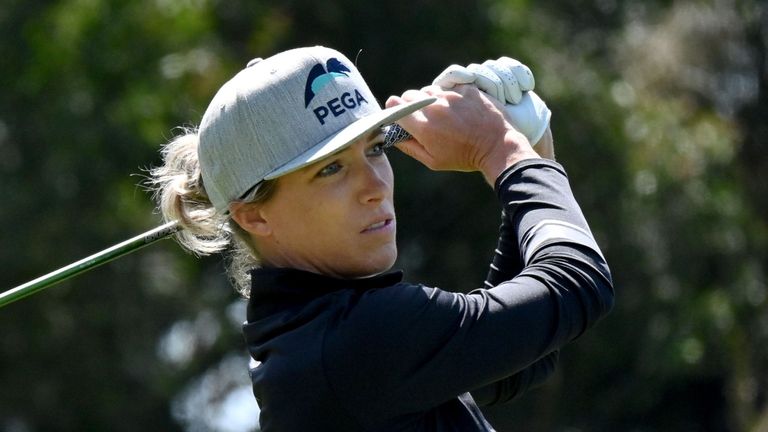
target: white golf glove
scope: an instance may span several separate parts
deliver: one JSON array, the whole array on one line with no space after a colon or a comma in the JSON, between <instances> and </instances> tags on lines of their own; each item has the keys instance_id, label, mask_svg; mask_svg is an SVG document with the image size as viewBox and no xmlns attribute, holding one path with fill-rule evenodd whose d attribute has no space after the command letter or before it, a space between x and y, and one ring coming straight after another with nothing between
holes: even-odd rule
<instances>
[{"instance_id":1,"label":"white golf glove","mask_svg":"<svg viewBox=\"0 0 768 432\"><path fill-rule=\"evenodd\" d=\"M432 83L444 89L450 89L459 84L474 84L481 90L504 104L506 113L512 125L526 137L533 146L538 142L548 127L551 117L551 112L541 98L533 92L535 81L531 70L519 61L508 57L502 57L496 60L488 60L481 64L471 64L466 67L458 65L450 65Z\"/></svg>"}]
</instances>

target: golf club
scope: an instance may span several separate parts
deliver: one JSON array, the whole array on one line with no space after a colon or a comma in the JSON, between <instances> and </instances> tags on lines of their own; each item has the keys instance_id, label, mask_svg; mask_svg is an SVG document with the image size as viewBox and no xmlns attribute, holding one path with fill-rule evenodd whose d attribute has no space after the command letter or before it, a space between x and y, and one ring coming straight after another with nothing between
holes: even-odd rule
<instances>
[{"instance_id":1,"label":"golf club","mask_svg":"<svg viewBox=\"0 0 768 432\"><path fill-rule=\"evenodd\" d=\"M122 256L169 237L180 229L178 222L172 221L130 239L117 244L102 251L87 257L7 291L0 293L0 307L4 306L77 275L107 263Z\"/></svg>"},{"instance_id":2,"label":"golf club","mask_svg":"<svg viewBox=\"0 0 768 432\"><path fill-rule=\"evenodd\" d=\"M4 292L0 293L0 307L4 306L87 271L161 240L169 237L181 229L177 221L172 221L92 255ZM396 123L387 128L383 145L387 148L412 137Z\"/></svg>"}]
</instances>

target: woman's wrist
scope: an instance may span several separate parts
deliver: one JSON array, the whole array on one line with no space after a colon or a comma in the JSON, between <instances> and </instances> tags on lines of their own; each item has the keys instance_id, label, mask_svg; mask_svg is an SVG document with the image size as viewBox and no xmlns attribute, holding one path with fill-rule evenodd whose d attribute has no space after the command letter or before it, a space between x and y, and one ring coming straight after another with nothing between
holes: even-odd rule
<instances>
[{"instance_id":1,"label":"woman's wrist","mask_svg":"<svg viewBox=\"0 0 768 432\"><path fill-rule=\"evenodd\" d=\"M485 160L484 166L480 170L488 184L493 186L498 176L508 168L520 161L540 157L532 148L526 137L515 129L511 129L505 135L503 141Z\"/></svg>"}]
</instances>

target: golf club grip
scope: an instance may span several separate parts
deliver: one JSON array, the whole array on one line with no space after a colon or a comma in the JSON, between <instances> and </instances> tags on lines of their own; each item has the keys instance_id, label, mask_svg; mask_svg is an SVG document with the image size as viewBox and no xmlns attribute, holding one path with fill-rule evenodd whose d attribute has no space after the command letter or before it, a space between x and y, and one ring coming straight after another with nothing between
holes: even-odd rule
<instances>
[{"instance_id":1,"label":"golf club grip","mask_svg":"<svg viewBox=\"0 0 768 432\"><path fill-rule=\"evenodd\" d=\"M392 123L387 129L384 139L384 147L388 148L406 140L410 139L412 136L400 126L396 123Z\"/></svg>"}]
</instances>

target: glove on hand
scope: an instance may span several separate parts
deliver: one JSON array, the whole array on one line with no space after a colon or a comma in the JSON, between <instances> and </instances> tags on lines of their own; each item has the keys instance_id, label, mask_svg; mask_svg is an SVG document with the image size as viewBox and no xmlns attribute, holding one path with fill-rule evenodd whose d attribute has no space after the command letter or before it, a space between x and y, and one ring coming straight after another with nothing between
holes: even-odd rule
<instances>
[{"instance_id":1,"label":"glove on hand","mask_svg":"<svg viewBox=\"0 0 768 432\"><path fill-rule=\"evenodd\" d=\"M551 112L541 98L533 92L535 81L531 70L519 61L508 57L502 57L496 60L488 60L481 64L471 64L466 67L458 65L449 65L432 83L444 89L450 89L457 85L464 84L474 84L482 91L506 105L505 111L512 125L526 137L533 146L541 139L549 124L551 117Z\"/></svg>"}]
</instances>

